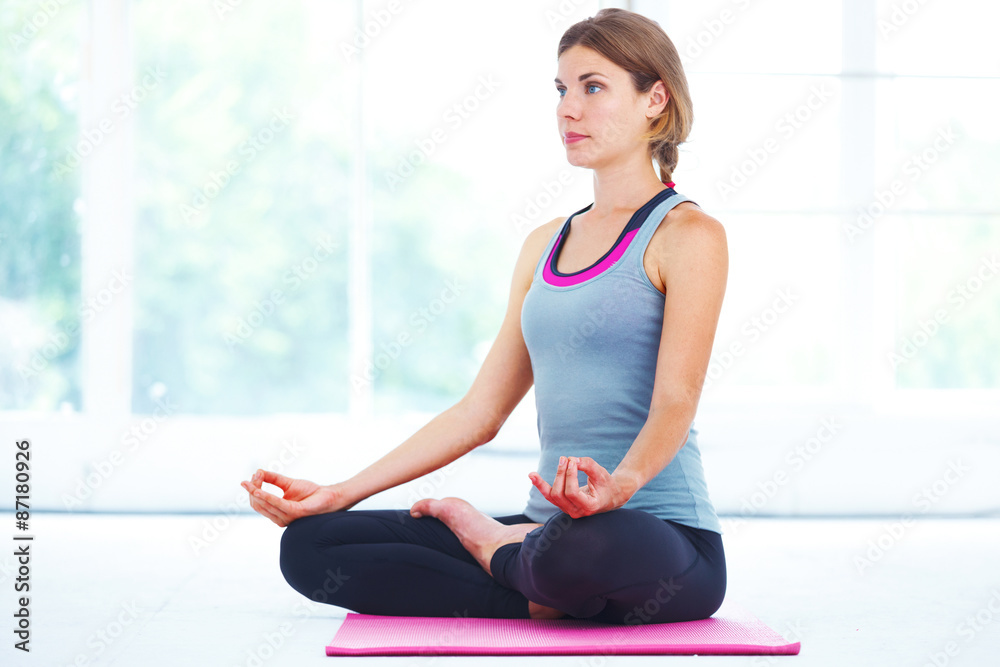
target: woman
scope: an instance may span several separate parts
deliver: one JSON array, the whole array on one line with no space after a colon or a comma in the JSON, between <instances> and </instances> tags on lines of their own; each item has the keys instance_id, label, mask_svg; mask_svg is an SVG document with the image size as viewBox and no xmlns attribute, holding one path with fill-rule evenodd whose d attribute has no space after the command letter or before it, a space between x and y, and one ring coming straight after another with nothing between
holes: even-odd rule
<instances>
[{"instance_id":1,"label":"woman","mask_svg":"<svg viewBox=\"0 0 1000 667\"><path fill-rule=\"evenodd\" d=\"M515 618L578 618L617 624L660 623L708 618L721 606L726 590L726 568L720 526L706 487L693 422L709 360L728 276L728 250L723 225L672 188L671 175L692 122L692 106L677 50L656 22L626 10L607 8L567 29L558 46L557 123L570 164L593 170L594 202L566 219L559 217L528 234L516 263L506 316L499 333L467 395L377 462L345 482L324 486L262 470L243 483L254 509L282 527L280 566L288 584L311 599L370 614ZM434 471L490 440L534 383L542 457L522 514L489 517L459 498L421 499L408 510L346 510L369 496ZM262 481L282 488L282 499L261 489Z\"/></svg>"}]
</instances>

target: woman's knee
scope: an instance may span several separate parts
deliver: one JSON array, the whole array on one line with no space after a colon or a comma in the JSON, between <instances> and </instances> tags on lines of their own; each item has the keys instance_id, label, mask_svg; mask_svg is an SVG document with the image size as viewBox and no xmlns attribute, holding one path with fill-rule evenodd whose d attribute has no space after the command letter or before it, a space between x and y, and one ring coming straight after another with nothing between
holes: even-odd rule
<instances>
[{"instance_id":1,"label":"woman's knee","mask_svg":"<svg viewBox=\"0 0 1000 667\"><path fill-rule=\"evenodd\" d=\"M325 543L334 543L335 539L345 533L343 522L355 518L346 512L315 514L297 518L285 527L280 540L281 552L288 550L293 552L314 548L321 539Z\"/></svg>"},{"instance_id":2,"label":"woman's knee","mask_svg":"<svg viewBox=\"0 0 1000 667\"><path fill-rule=\"evenodd\" d=\"M336 548L320 547L317 523L311 516L297 520L287 525L281 537L280 544L279 565L282 575L290 587L315 602L337 604L338 596L345 581L350 578L343 570L336 557Z\"/></svg>"},{"instance_id":3,"label":"woman's knee","mask_svg":"<svg viewBox=\"0 0 1000 667\"><path fill-rule=\"evenodd\" d=\"M314 551L316 547L317 530L316 515L298 518L286 526L280 538L279 557L279 566L282 574L288 583L294 588L298 589L311 564L315 563Z\"/></svg>"},{"instance_id":4,"label":"woman's knee","mask_svg":"<svg viewBox=\"0 0 1000 667\"><path fill-rule=\"evenodd\" d=\"M309 521L316 515L299 518L286 525L282 533L280 540L280 548L282 553L289 551L299 551L313 541L316 531L316 525L314 521Z\"/></svg>"},{"instance_id":5,"label":"woman's knee","mask_svg":"<svg viewBox=\"0 0 1000 667\"><path fill-rule=\"evenodd\" d=\"M550 588L553 593L593 581L594 569L608 560L604 552L615 547L601 535L599 515L574 519L565 513L561 512L545 523L539 533L524 539L529 543L532 572L539 585Z\"/></svg>"}]
</instances>

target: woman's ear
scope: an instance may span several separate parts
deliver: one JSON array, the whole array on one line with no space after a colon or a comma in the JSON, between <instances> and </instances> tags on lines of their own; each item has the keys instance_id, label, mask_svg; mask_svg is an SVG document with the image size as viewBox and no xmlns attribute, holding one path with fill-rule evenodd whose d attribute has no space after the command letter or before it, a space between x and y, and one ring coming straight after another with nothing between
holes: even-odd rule
<instances>
[{"instance_id":1,"label":"woman's ear","mask_svg":"<svg viewBox=\"0 0 1000 667\"><path fill-rule=\"evenodd\" d=\"M651 105L652 109L647 113L647 119L651 119L656 116L664 112L669 101L670 95L662 81L658 80L654 85L651 91ZM663 101L653 101L659 96L663 97ZM662 108L659 107L662 103Z\"/></svg>"}]
</instances>

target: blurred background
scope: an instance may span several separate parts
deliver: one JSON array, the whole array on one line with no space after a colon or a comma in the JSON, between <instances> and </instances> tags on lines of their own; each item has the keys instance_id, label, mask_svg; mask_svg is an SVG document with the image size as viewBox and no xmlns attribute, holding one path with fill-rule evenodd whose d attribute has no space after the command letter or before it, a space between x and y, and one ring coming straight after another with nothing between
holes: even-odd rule
<instances>
[{"instance_id":1,"label":"blurred background","mask_svg":"<svg viewBox=\"0 0 1000 667\"><path fill-rule=\"evenodd\" d=\"M465 394L500 327L519 247L532 228L592 203L591 172L568 165L556 130L556 48L564 30L605 6L622 6L657 20L682 54L694 102L695 126L674 173L676 188L726 225L730 250L729 285L696 423L710 492L720 514L734 516L997 515L1000 497L992 481L1000 463L1000 191L990 183L1000 164L1000 56L994 37L1000 6L985 0L925 3L870 0L659 2L522 2L184 1L104 0L49 2L3 0L0 11L0 421L5 447L26 438L34 450L32 501L35 510L239 513L250 511L239 482L261 467L327 484L347 478L394 447ZM464 496L486 512L515 514L524 508L538 452L533 393L529 393L494 441L435 474L367 500L361 507L406 507L420 497ZM6 509L13 498L12 467L0 477Z\"/></svg>"}]
</instances>

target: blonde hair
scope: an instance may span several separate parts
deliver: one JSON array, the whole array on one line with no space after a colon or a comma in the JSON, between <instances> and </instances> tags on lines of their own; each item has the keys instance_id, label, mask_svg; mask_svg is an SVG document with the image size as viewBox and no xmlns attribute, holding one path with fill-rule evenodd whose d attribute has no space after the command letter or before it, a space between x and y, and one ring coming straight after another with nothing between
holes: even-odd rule
<instances>
[{"instance_id":1,"label":"blonde hair","mask_svg":"<svg viewBox=\"0 0 1000 667\"><path fill-rule=\"evenodd\" d=\"M641 136L647 140L652 159L658 163L661 181L670 182L679 158L678 146L688 138L693 120L693 108L686 77L678 52L673 43L656 21L637 13L618 8L603 8L591 17L576 23L566 30L559 42L557 58L573 46L580 45L594 50L629 73L635 90L639 93L647 93L657 81L662 80L670 96L663 112L651 119L649 130Z\"/></svg>"}]
</instances>

